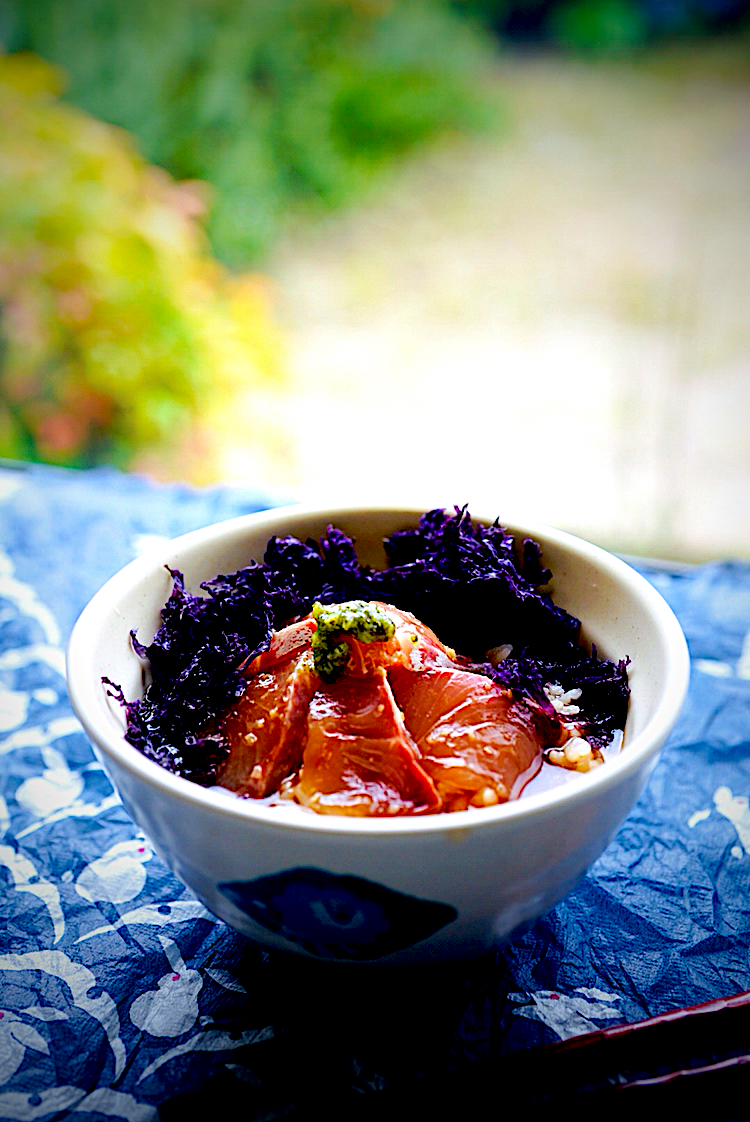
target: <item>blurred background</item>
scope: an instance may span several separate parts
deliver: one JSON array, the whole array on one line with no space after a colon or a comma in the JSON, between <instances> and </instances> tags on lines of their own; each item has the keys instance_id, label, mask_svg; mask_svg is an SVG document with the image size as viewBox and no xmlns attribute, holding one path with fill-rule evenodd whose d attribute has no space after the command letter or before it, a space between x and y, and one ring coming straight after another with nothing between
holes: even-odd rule
<instances>
[{"instance_id":1,"label":"blurred background","mask_svg":"<svg viewBox=\"0 0 750 1122\"><path fill-rule=\"evenodd\" d=\"M237 482L269 489L283 499L469 504L485 513L547 521L625 553L692 561L750 556L750 3L742 0L40 0L0 0L0 457L83 468L107 463L164 481Z\"/></svg>"}]
</instances>

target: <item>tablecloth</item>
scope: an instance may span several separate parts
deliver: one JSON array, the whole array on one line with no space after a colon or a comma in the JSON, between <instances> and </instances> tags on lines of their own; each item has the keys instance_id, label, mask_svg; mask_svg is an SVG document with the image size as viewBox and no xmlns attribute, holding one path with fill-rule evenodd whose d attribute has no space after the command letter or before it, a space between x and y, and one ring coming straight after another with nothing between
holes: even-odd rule
<instances>
[{"instance_id":1,"label":"tablecloth","mask_svg":"<svg viewBox=\"0 0 750 1122\"><path fill-rule=\"evenodd\" d=\"M108 469L77 473L38 466L0 474L0 1119L171 1119L192 1110L238 1109L245 1120L332 1115L338 1106L351 1118L401 1102L438 1102L445 1080L469 1105L480 1087L512 1085L515 1059L562 1040L750 989L750 564L729 561L682 569L635 562L673 607L688 637L693 675L687 705L646 791L615 839L574 893L522 937L476 961L422 970L316 964L263 951L206 912L164 866L127 816L71 710L64 681L64 651L73 622L90 597L110 575L155 540L274 504L273 496L248 488L159 485Z\"/></svg>"}]
</instances>

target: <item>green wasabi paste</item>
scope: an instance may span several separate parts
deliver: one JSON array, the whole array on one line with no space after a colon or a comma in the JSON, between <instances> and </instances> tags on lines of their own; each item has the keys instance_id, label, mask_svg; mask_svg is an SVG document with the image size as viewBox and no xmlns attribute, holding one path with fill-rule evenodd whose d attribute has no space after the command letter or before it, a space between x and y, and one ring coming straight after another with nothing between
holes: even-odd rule
<instances>
[{"instance_id":1,"label":"green wasabi paste","mask_svg":"<svg viewBox=\"0 0 750 1122\"><path fill-rule=\"evenodd\" d=\"M353 600L338 604L323 605L319 602L314 602L312 615L318 625L312 641L314 663L317 674L324 682L333 682L345 672L350 658L350 647L346 641L337 641L343 633L350 635L355 639L366 644L389 641L395 633L396 624L380 607L363 600Z\"/></svg>"}]
</instances>

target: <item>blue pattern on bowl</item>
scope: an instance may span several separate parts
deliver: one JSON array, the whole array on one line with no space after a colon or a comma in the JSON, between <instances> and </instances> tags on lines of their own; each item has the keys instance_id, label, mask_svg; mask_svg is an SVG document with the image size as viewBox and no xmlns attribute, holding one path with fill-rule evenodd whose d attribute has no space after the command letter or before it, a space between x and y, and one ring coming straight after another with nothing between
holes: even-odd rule
<instances>
[{"instance_id":1,"label":"blue pattern on bowl","mask_svg":"<svg viewBox=\"0 0 750 1122\"><path fill-rule=\"evenodd\" d=\"M218 887L230 901L257 923L297 944L307 952L321 957L362 961L379 958L410 946L426 938L456 918L456 909L447 904L419 899L356 876L335 874L315 868L296 868L254 880L223 883Z\"/></svg>"}]
</instances>

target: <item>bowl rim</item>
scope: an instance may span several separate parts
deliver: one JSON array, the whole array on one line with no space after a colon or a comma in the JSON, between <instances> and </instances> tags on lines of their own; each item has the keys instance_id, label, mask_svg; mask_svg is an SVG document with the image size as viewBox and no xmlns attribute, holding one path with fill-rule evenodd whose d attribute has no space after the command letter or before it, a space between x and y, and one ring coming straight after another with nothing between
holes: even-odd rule
<instances>
[{"instance_id":1,"label":"bowl rim","mask_svg":"<svg viewBox=\"0 0 750 1122\"><path fill-rule=\"evenodd\" d=\"M367 818L317 814L293 804L288 807L242 798L216 787L204 787L169 771L145 756L93 715L100 711L90 704L96 688L104 688L93 664L92 634L114 601L164 566L166 556L203 545L217 537L228 538L266 526L269 536L282 531L288 521L326 521L335 526L353 515L385 514L415 521L430 508L392 503L357 505L287 504L223 520L171 539L128 563L104 583L83 609L73 627L66 650L66 677L72 706L94 748L115 765L167 797L231 818L252 821L258 826L326 835L389 837L494 828L575 804L586 802L637 773L659 755L684 706L690 678L690 660L686 639L674 612L654 586L628 562L582 538L542 523L489 516L467 504L472 521L490 524L496 520L513 535L545 540L591 561L625 584L640 598L659 625L668 653L668 669L665 687L654 714L621 754L609 758L605 766L556 786L497 806L434 815Z\"/></svg>"}]
</instances>

